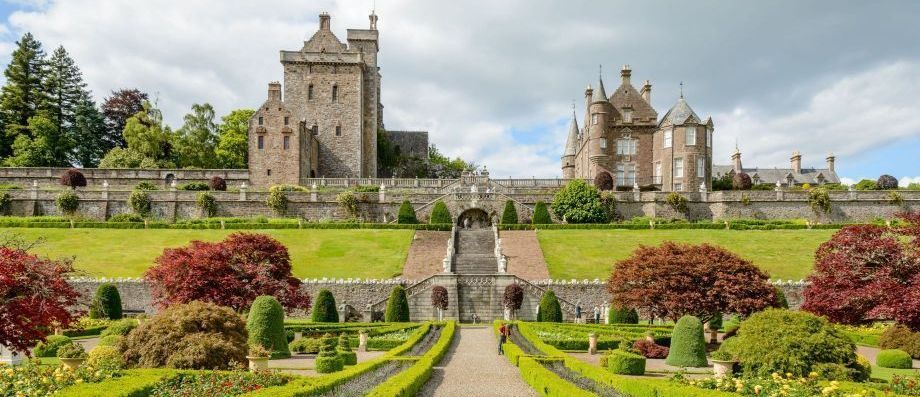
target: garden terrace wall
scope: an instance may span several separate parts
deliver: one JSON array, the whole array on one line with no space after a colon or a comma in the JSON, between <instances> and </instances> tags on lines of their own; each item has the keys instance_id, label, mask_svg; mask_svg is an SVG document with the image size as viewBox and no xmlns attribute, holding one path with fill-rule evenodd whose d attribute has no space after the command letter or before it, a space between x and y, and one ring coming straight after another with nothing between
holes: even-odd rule
<instances>
[{"instance_id":1,"label":"garden terrace wall","mask_svg":"<svg viewBox=\"0 0 920 397\"><path fill-rule=\"evenodd\" d=\"M79 170L86 178L88 187L102 188L103 184L107 182L111 188L123 187L131 188L141 182L149 182L164 189L168 187L173 180L178 184L193 182L208 182L212 177L217 176L223 178L227 183L228 187L233 188L249 183L249 171L244 169L209 169L205 170L165 169L121 169L88 168ZM0 167L0 183L18 185L22 187L32 186L34 182L40 187L59 186L59 178L68 168L27 167L19 168L12 168Z\"/></svg>"}]
</instances>

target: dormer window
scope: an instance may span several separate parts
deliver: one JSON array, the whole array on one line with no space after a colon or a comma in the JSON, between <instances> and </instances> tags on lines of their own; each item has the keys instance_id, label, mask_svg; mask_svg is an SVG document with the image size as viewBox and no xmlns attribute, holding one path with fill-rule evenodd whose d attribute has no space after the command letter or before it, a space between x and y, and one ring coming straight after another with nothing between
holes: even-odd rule
<instances>
[{"instance_id":1,"label":"dormer window","mask_svg":"<svg viewBox=\"0 0 920 397\"><path fill-rule=\"evenodd\" d=\"M632 123L632 110L630 109L624 109L623 112L623 122L626 123Z\"/></svg>"}]
</instances>

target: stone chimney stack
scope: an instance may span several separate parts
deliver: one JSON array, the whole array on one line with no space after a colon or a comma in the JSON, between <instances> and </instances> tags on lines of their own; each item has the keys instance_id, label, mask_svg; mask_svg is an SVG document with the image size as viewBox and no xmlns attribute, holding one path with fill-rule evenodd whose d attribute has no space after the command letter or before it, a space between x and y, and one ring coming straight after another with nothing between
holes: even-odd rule
<instances>
[{"instance_id":1,"label":"stone chimney stack","mask_svg":"<svg viewBox=\"0 0 920 397\"><path fill-rule=\"evenodd\" d=\"M628 64L624 64L621 71L622 84L624 85L628 85L630 84L631 72L630 66Z\"/></svg>"},{"instance_id":2,"label":"stone chimney stack","mask_svg":"<svg viewBox=\"0 0 920 397\"><path fill-rule=\"evenodd\" d=\"M377 26L378 16L372 11L373 12L369 15L370 25L370 30L377 30Z\"/></svg>"},{"instance_id":3,"label":"stone chimney stack","mask_svg":"<svg viewBox=\"0 0 920 397\"><path fill-rule=\"evenodd\" d=\"M585 109L586 109L590 106L592 99L593 94L593 90L591 86L589 84L586 88L585 93Z\"/></svg>"},{"instance_id":4,"label":"stone chimney stack","mask_svg":"<svg viewBox=\"0 0 920 397\"><path fill-rule=\"evenodd\" d=\"M331 30L331 19L330 15L326 12L324 12L319 15L320 25L320 30L324 30L327 31Z\"/></svg>"},{"instance_id":5,"label":"stone chimney stack","mask_svg":"<svg viewBox=\"0 0 920 397\"><path fill-rule=\"evenodd\" d=\"M791 167L794 173L801 173L801 161L802 157L800 153L798 151L794 151L790 159L791 161Z\"/></svg>"},{"instance_id":6,"label":"stone chimney stack","mask_svg":"<svg viewBox=\"0 0 920 397\"><path fill-rule=\"evenodd\" d=\"M276 81L269 83L268 91L268 99L274 101L282 101L282 88L280 83Z\"/></svg>"},{"instance_id":7,"label":"stone chimney stack","mask_svg":"<svg viewBox=\"0 0 920 397\"><path fill-rule=\"evenodd\" d=\"M651 92L652 86L649 80L646 80L640 92L640 93L642 97L647 103L651 104Z\"/></svg>"},{"instance_id":8,"label":"stone chimney stack","mask_svg":"<svg viewBox=\"0 0 920 397\"><path fill-rule=\"evenodd\" d=\"M833 153L830 153L827 157L826 159L827 165L828 170L831 172L835 172L835 157Z\"/></svg>"},{"instance_id":9,"label":"stone chimney stack","mask_svg":"<svg viewBox=\"0 0 920 397\"><path fill-rule=\"evenodd\" d=\"M735 174L739 174L743 171L741 159L741 153L737 146L735 151L732 155L731 158L733 166L733 170Z\"/></svg>"}]
</instances>

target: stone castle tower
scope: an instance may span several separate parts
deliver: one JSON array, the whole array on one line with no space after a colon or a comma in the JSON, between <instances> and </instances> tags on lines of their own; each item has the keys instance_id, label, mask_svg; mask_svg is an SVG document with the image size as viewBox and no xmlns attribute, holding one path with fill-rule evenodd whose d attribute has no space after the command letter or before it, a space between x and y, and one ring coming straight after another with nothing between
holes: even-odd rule
<instances>
[{"instance_id":1,"label":"stone castle tower","mask_svg":"<svg viewBox=\"0 0 920 397\"><path fill-rule=\"evenodd\" d=\"M270 84L268 100L259 109L250 121L249 134L249 164L251 183L257 186L267 186L280 183L303 184L308 177L377 177L377 132L382 123L382 106L380 102L380 75L377 60L379 45L376 14L371 13L369 29L347 29L347 44L341 42L331 30L331 17L324 13L319 16L319 30L297 51L281 51L280 59L284 72L283 98L280 84Z\"/></svg>"},{"instance_id":2,"label":"stone castle tower","mask_svg":"<svg viewBox=\"0 0 920 397\"><path fill-rule=\"evenodd\" d=\"M651 103L651 84L647 79L639 91L631 83L631 68L625 64L621 71L621 83L609 97L601 77L596 88L588 87L585 92L584 126L580 129L573 113L562 158L563 178L577 178L592 179L605 172L613 178L615 190L631 190L636 186L667 191L697 191L702 184L711 189L712 155L712 119L701 120L688 105L682 94L679 100L660 121Z\"/></svg>"}]
</instances>

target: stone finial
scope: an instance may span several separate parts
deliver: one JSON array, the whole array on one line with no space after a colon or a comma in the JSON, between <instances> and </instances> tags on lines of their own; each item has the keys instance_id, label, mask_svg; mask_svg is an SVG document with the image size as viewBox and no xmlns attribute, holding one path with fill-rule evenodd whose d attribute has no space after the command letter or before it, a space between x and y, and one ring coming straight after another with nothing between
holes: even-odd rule
<instances>
[{"instance_id":1,"label":"stone finial","mask_svg":"<svg viewBox=\"0 0 920 397\"><path fill-rule=\"evenodd\" d=\"M317 184L314 182L311 186L311 190L315 191L316 189L317 191Z\"/></svg>"},{"instance_id":2,"label":"stone finial","mask_svg":"<svg viewBox=\"0 0 920 397\"><path fill-rule=\"evenodd\" d=\"M32 182L32 186L33 188L37 188L38 186L38 181L33 179Z\"/></svg>"},{"instance_id":3,"label":"stone finial","mask_svg":"<svg viewBox=\"0 0 920 397\"><path fill-rule=\"evenodd\" d=\"M243 189L244 190L248 188L248 186L246 182L242 182L242 185L241 183L240 189Z\"/></svg>"},{"instance_id":4,"label":"stone finial","mask_svg":"<svg viewBox=\"0 0 920 397\"><path fill-rule=\"evenodd\" d=\"M107 180L104 180L102 185L103 189L107 189L106 190L109 188L109 184Z\"/></svg>"}]
</instances>

